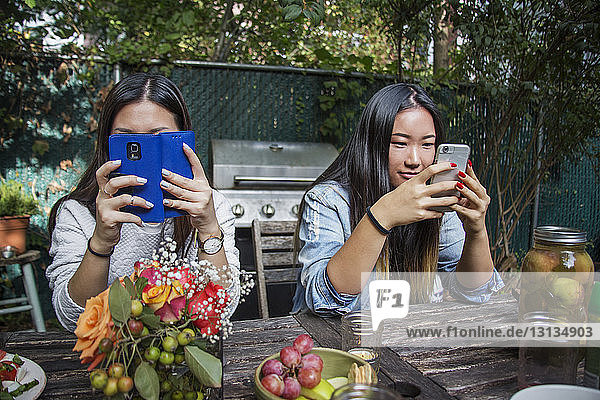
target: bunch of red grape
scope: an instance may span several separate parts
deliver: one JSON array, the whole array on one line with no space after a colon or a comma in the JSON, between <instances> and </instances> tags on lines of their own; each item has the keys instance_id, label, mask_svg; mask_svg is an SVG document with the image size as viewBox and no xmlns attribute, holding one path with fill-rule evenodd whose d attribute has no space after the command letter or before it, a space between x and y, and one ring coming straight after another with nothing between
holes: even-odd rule
<instances>
[{"instance_id":1,"label":"bunch of red grape","mask_svg":"<svg viewBox=\"0 0 600 400\"><path fill-rule=\"evenodd\" d=\"M292 346L287 346L280 350L279 359L272 359L265 362L261 370L263 378L261 380L262 385L270 392L277 396L287 399L295 399L300 395L301 387L312 389L320 383L323 364L321 357L316 354L307 354L312 350L314 343L311 337L306 334L301 334L294 341Z\"/></svg>"}]
</instances>

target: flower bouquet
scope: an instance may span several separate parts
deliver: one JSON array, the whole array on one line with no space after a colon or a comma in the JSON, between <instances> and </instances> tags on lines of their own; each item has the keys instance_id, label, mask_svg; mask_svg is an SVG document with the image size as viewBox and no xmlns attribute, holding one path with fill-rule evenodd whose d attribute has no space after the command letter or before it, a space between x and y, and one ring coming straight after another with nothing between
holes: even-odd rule
<instances>
[{"instance_id":1,"label":"flower bouquet","mask_svg":"<svg viewBox=\"0 0 600 400\"><path fill-rule=\"evenodd\" d=\"M229 294L220 283L227 287L237 278L226 265L218 269L206 261L190 262L178 258L175 252L176 243L168 238L151 258L135 262L133 274L117 280L106 290L95 297L87 300L84 312L80 315L75 332L78 339L73 350L80 351L82 363L89 363L90 379L92 387L115 399L143 398L149 400L203 399L211 389L221 387L222 364L218 356L220 337L226 338L232 327L225 312L231 301ZM245 272L239 275L241 286L241 296L247 295L254 283Z\"/></svg>"}]
</instances>

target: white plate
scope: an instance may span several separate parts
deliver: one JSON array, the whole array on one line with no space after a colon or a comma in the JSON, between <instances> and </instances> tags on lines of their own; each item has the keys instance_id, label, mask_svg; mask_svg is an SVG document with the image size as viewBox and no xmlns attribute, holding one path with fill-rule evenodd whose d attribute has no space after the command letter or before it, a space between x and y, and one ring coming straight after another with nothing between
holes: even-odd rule
<instances>
[{"instance_id":1,"label":"white plate","mask_svg":"<svg viewBox=\"0 0 600 400\"><path fill-rule=\"evenodd\" d=\"M600 399L600 391L595 389L580 386L557 384L546 384L544 385L537 385L522 390L518 392L511 397L511 400L592 400L596 400Z\"/></svg>"},{"instance_id":2,"label":"white plate","mask_svg":"<svg viewBox=\"0 0 600 400\"><path fill-rule=\"evenodd\" d=\"M24 363L17 371L17 379L20 384L25 384L35 379L37 379L39 383L35 386L21 395L15 398L15 400L33 400L38 398L45 388L46 382L46 376L43 370L39 365L25 357L19 356ZM14 390L20 385L11 381L3 381L2 384L3 387L11 387L10 391ZM2 360L8 360L12 361L14 355L9 353L8 352ZM14 388L10 386L14 386Z\"/></svg>"}]
</instances>

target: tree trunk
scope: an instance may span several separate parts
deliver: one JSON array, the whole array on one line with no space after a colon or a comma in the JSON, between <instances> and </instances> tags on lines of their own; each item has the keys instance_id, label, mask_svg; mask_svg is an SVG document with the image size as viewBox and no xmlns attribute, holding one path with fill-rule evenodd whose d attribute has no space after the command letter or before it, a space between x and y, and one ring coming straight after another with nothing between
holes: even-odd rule
<instances>
[{"instance_id":1,"label":"tree trunk","mask_svg":"<svg viewBox=\"0 0 600 400\"><path fill-rule=\"evenodd\" d=\"M403 29L399 30L398 35L396 39L397 55L398 59L397 70L398 82L403 82L404 81L402 64L402 47L403 33Z\"/></svg>"},{"instance_id":2,"label":"tree trunk","mask_svg":"<svg viewBox=\"0 0 600 400\"><path fill-rule=\"evenodd\" d=\"M228 0L221 24L220 29L218 36L218 41L213 54L211 58L213 62L214 61L224 61L226 58L225 49L226 51L227 46L225 46L226 38L228 30L230 24L229 23L233 15L233 0Z\"/></svg>"},{"instance_id":3,"label":"tree trunk","mask_svg":"<svg viewBox=\"0 0 600 400\"><path fill-rule=\"evenodd\" d=\"M435 75L442 70L448 69L449 65L449 58L450 38L452 27L448 15L448 6L447 1L442 1L439 7L435 13L434 51L433 60L433 70Z\"/></svg>"}]
</instances>

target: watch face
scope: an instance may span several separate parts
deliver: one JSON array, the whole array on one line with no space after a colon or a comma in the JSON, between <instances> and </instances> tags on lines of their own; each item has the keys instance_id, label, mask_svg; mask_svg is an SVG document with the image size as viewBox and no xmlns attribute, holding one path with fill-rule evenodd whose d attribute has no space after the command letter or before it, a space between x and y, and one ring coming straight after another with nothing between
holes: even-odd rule
<instances>
[{"instance_id":1,"label":"watch face","mask_svg":"<svg viewBox=\"0 0 600 400\"><path fill-rule=\"evenodd\" d=\"M218 253L222 246L222 239L215 237L209 237L203 244L203 252L209 255L212 255Z\"/></svg>"}]
</instances>

